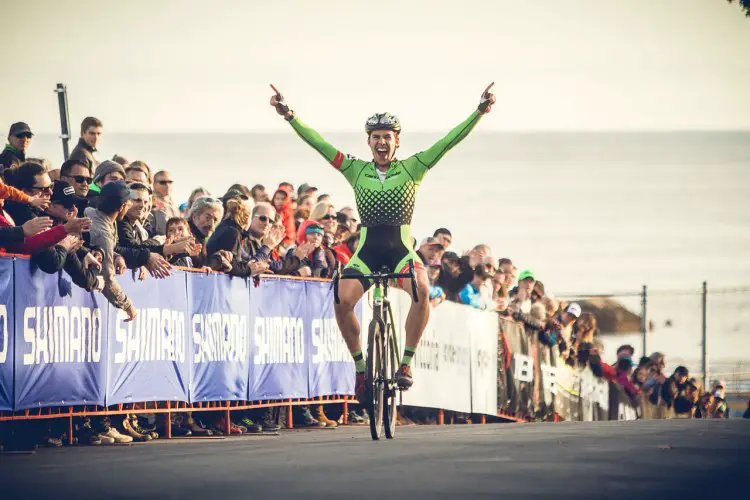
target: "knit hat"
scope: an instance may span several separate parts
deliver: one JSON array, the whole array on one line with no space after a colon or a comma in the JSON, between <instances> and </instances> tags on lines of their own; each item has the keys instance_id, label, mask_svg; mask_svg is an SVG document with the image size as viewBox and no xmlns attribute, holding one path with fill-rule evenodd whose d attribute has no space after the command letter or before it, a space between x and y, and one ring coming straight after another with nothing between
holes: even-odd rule
<instances>
[{"instance_id":1,"label":"knit hat","mask_svg":"<svg viewBox=\"0 0 750 500\"><path fill-rule=\"evenodd\" d=\"M307 226L305 230L305 234L319 234L323 235L325 233L324 229L321 225L317 224L311 224Z\"/></svg>"},{"instance_id":2,"label":"knit hat","mask_svg":"<svg viewBox=\"0 0 750 500\"><path fill-rule=\"evenodd\" d=\"M97 183L103 179L107 175L113 172L119 172L124 179L126 175L124 168L120 164L110 160L105 160L97 166L94 177L94 182Z\"/></svg>"}]
</instances>

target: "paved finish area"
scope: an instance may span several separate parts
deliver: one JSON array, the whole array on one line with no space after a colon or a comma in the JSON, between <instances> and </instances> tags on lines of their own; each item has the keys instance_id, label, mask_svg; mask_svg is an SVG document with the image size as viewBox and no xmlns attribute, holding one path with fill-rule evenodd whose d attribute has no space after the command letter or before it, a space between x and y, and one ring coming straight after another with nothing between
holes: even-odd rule
<instances>
[{"instance_id":1,"label":"paved finish area","mask_svg":"<svg viewBox=\"0 0 750 500\"><path fill-rule=\"evenodd\" d=\"M514 424L399 427L396 441L371 442L367 427L349 427L336 429L283 431L280 436L236 437L219 440L175 440L125 446L83 447L39 450L35 455L0 455L0 497L4 499L28 498L237 498L358 499L421 498L613 498L674 500L678 498L747 498L747 478L750 474L750 420L672 420L656 421L543 424Z\"/></svg>"}]
</instances>

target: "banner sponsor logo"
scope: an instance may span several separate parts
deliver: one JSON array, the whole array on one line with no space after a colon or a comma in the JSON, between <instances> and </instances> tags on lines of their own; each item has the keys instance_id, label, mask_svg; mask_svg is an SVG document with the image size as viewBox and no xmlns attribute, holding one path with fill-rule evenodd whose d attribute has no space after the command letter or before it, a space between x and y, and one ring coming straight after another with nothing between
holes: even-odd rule
<instances>
[{"instance_id":1,"label":"banner sponsor logo","mask_svg":"<svg viewBox=\"0 0 750 500\"><path fill-rule=\"evenodd\" d=\"M342 337L342 335L335 318L314 318L311 323L312 359L312 364L319 364L329 362L347 362L352 361L350 353Z\"/></svg>"},{"instance_id":2,"label":"banner sponsor logo","mask_svg":"<svg viewBox=\"0 0 750 500\"><path fill-rule=\"evenodd\" d=\"M5 304L0 304L0 364L6 363L8 356L9 336L10 336L8 328L8 311Z\"/></svg>"},{"instance_id":3,"label":"banner sponsor logo","mask_svg":"<svg viewBox=\"0 0 750 500\"><path fill-rule=\"evenodd\" d=\"M194 363L222 361L243 362L248 360L248 317L244 315L232 314L224 314L216 312L205 314L193 314L192 319L192 335L195 348L193 359Z\"/></svg>"},{"instance_id":4,"label":"banner sponsor logo","mask_svg":"<svg viewBox=\"0 0 750 500\"><path fill-rule=\"evenodd\" d=\"M254 365L287 364L305 364L304 327L303 318L274 316L275 317L255 317L253 340L254 338L255 353L253 359Z\"/></svg>"},{"instance_id":5,"label":"banner sponsor logo","mask_svg":"<svg viewBox=\"0 0 750 500\"><path fill-rule=\"evenodd\" d=\"M124 321L127 317L124 311L118 309L116 321L114 341L114 364L129 363L135 361L141 362L156 361L176 361L181 363L185 362L185 313L172 309L145 308L138 309L136 320L129 322Z\"/></svg>"},{"instance_id":6,"label":"banner sponsor logo","mask_svg":"<svg viewBox=\"0 0 750 500\"><path fill-rule=\"evenodd\" d=\"M102 314L99 308L68 306L44 307L25 307L23 311L23 339L25 344L23 358L23 365L40 365L50 363L97 363L101 362L102 346Z\"/></svg>"}]
</instances>

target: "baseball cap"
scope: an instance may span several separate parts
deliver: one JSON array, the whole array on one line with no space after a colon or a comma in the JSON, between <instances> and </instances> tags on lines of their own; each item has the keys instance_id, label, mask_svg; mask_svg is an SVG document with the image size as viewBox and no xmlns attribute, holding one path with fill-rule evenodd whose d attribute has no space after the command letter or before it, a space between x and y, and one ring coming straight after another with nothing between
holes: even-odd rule
<instances>
[{"instance_id":1,"label":"baseball cap","mask_svg":"<svg viewBox=\"0 0 750 500\"><path fill-rule=\"evenodd\" d=\"M131 197L131 191L124 181L117 181L106 184L101 190L100 197L106 201L111 202L112 205L122 207Z\"/></svg>"},{"instance_id":2,"label":"baseball cap","mask_svg":"<svg viewBox=\"0 0 750 500\"><path fill-rule=\"evenodd\" d=\"M426 245L439 247L440 249L444 249L443 245L435 238L433 237L425 237L421 242L419 246L421 247Z\"/></svg>"},{"instance_id":3,"label":"baseball cap","mask_svg":"<svg viewBox=\"0 0 750 500\"><path fill-rule=\"evenodd\" d=\"M310 190L318 190L318 188L311 185L307 183L303 183L303 184L299 186L297 192L298 196L301 196L306 192Z\"/></svg>"},{"instance_id":4,"label":"baseball cap","mask_svg":"<svg viewBox=\"0 0 750 500\"><path fill-rule=\"evenodd\" d=\"M324 234L324 229L321 225L317 224L311 224L307 226L305 230L305 234Z\"/></svg>"},{"instance_id":5,"label":"baseball cap","mask_svg":"<svg viewBox=\"0 0 750 500\"><path fill-rule=\"evenodd\" d=\"M60 204L67 208L71 208L74 206L77 199L74 188L67 182L62 180L59 180L54 182L52 194L50 198L50 203Z\"/></svg>"},{"instance_id":6,"label":"baseball cap","mask_svg":"<svg viewBox=\"0 0 750 500\"><path fill-rule=\"evenodd\" d=\"M32 136L34 135L31 130L28 124L24 122L16 122L11 125L8 136L17 136L23 134L29 134Z\"/></svg>"},{"instance_id":7,"label":"baseball cap","mask_svg":"<svg viewBox=\"0 0 750 500\"><path fill-rule=\"evenodd\" d=\"M582 312L580 305L577 303L571 303L566 310L566 312L570 314L576 318L580 317L580 316Z\"/></svg>"},{"instance_id":8,"label":"baseball cap","mask_svg":"<svg viewBox=\"0 0 750 500\"><path fill-rule=\"evenodd\" d=\"M536 281L535 274L533 271L526 269L521 272L518 278L519 282L529 278L535 281Z\"/></svg>"}]
</instances>

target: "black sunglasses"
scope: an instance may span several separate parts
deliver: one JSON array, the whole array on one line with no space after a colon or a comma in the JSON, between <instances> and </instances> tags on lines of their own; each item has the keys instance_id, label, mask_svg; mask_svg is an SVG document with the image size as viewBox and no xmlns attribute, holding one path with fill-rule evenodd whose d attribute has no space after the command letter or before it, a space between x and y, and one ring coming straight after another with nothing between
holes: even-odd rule
<instances>
[{"instance_id":1,"label":"black sunglasses","mask_svg":"<svg viewBox=\"0 0 750 500\"><path fill-rule=\"evenodd\" d=\"M25 138L32 138L33 136L32 134L28 133L23 133L15 135L15 137L20 139Z\"/></svg>"},{"instance_id":2,"label":"black sunglasses","mask_svg":"<svg viewBox=\"0 0 750 500\"><path fill-rule=\"evenodd\" d=\"M325 220L336 220L336 215L331 215L329 214L324 216L320 219Z\"/></svg>"},{"instance_id":3,"label":"black sunglasses","mask_svg":"<svg viewBox=\"0 0 750 500\"><path fill-rule=\"evenodd\" d=\"M75 175L77 176L73 176L69 177L71 178L77 183L82 183L89 184L94 180L92 179L94 178L85 176L79 175Z\"/></svg>"},{"instance_id":4,"label":"black sunglasses","mask_svg":"<svg viewBox=\"0 0 750 500\"><path fill-rule=\"evenodd\" d=\"M158 180L160 181L155 181L159 184L163 185L167 184L171 184L174 182L171 180Z\"/></svg>"},{"instance_id":5,"label":"black sunglasses","mask_svg":"<svg viewBox=\"0 0 750 500\"><path fill-rule=\"evenodd\" d=\"M265 215L256 215L256 218L263 222L268 222L273 223L275 219Z\"/></svg>"},{"instance_id":6,"label":"black sunglasses","mask_svg":"<svg viewBox=\"0 0 750 500\"><path fill-rule=\"evenodd\" d=\"M41 192L46 192L52 195L53 189L52 185L48 185L50 186L37 187L39 186L32 187L31 190L38 190Z\"/></svg>"}]
</instances>

